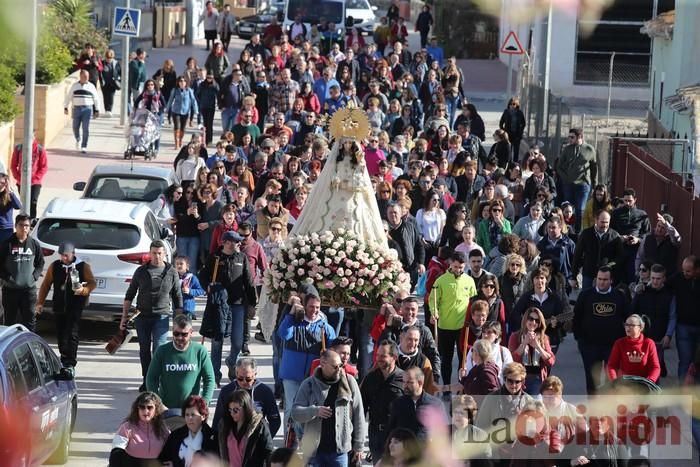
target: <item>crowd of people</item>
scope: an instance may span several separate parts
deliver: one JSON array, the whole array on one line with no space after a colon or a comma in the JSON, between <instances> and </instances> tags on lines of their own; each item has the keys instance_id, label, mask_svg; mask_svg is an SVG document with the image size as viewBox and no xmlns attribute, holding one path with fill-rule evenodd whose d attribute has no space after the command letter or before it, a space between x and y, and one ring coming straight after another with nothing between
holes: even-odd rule
<instances>
[{"instance_id":1,"label":"crowd of people","mask_svg":"<svg viewBox=\"0 0 700 467\"><path fill-rule=\"evenodd\" d=\"M354 466L363 459L382 466L423 465L438 426L450 424L451 458L477 465L521 465L516 441L471 450L467 441L491 429L494 420L527 411L570 415L571 425L537 427L538 440L559 459L532 460L526 465L650 465L633 459L605 422L581 424L575 408L563 400L564 384L552 372L560 344L571 334L578 344L588 395L599 392L603 367L609 380L632 375L658 383L668 374L663 355L675 337L679 360L676 377L696 385L700 320L695 311L700 299L700 258L679 258L680 237L669 214L644 212L632 187L614 195L598 178L595 148L585 142L582 129L572 128L560 153L546 155L525 137L526 124L517 96L510 99L488 146L485 122L465 94L465 78L454 57L447 58L428 32L433 20L426 5L415 29L421 32L421 50L410 51L395 4L370 42L354 32L323 50L309 30L293 25L287 32L274 22L261 34L255 34L238 57L228 56L232 25L229 10L219 13L208 1L203 21L209 53L202 67L193 56L179 76L171 59L149 80L145 71L145 52L139 48L129 63L129 91L134 108L145 108L172 122L176 153L173 168L175 182L151 206L161 223L175 230L177 258L166 263L164 243L152 242L149 262L136 269L126 294L120 326L125 329L135 306L143 385L114 441L109 465L132 465L154 459L188 467L212 455L231 466L300 465L296 447L312 466ZM342 107L365 109L372 131L361 145L389 242L411 279L415 295L399 294L380 307L378 313L328 306L313 285L306 285L280 305L273 336L250 328L264 274L300 215L330 152L326 120ZM61 259L50 268L36 297L42 253L27 259L29 215L11 216L20 206L5 177L0 175L0 204L4 242L0 249L0 266L6 321L32 325L51 286L66 293L52 304L59 317L78 313L95 284L89 267L76 258L71 243L60 245ZM76 147L86 151L91 112L103 107L94 88L99 80L106 112L110 113L120 69L109 50L101 62L88 50L80 80L65 102L73 105ZM78 327L75 319L58 319L60 360L71 373L76 363ZM273 347L274 386L261 383L248 345L250 336ZM230 307L231 323L211 323L195 312L195 297L205 295ZM563 433L585 432L592 440L587 446L564 446ZM201 319L201 334L211 339L211 350L193 340L192 321ZM185 129L196 120L205 130L184 141ZM282 429L287 447L274 450L272 440ZM73 270L80 287L65 288ZM225 339L230 339L230 354L222 356ZM212 425L208 424L210 406L216 404ZM598 451L600 439L608 445L604 455ZM223 127L213 127L218 110ZM459 371L453 375L455 350Z\"/></svg>"}]
</instances>

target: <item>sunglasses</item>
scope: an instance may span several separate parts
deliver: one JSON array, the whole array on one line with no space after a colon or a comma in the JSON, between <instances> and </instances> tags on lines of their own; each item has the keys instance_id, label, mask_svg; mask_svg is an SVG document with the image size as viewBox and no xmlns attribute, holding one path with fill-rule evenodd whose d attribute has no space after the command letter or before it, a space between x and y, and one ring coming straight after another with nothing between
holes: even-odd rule
<instances>
[{"instance_id":1,"label":"sunglasses","mask_svg":"<svg viewBox=\"0 0 700 467\"><path fill-rule=\"evenodd\" d=\"M510 378L506 378L506 382L513 385L518 385L523 383L525 381L523 380L515 380Z\"/></svg>"},{"instance_id":2,"label":"sunglasses","mask_svg":"<svg viewBox=\"0 0 700 467\"><path fill-rule=\"evenodd\" d=\"M648 269L644 267L640 267L639 270L641 272L647 272Z\"/></svg>"},{"instance_id":3,"label":"sunglasses","mask_svg":"<svg viewBox=\"0 0 700 467\"><path fill-rule=\"evenodd\" d=\"M173 337L187 337L190 333L189 331L185 332L173 331Z\"/></svg>"},{"instance_id":4,"label":"sunglasses","mask_svg":"<svg viewBox=\"0 0 700 467\"><path fill-rule=\"evenodd\" d=\"M527 321L535 322L539 322L539 317L535 316L528 316L527 319Z\"/></svg>"},{"instance_id":5,"label":"sunglasses","mask_svg":"<svg viewBox=\"0 0 700 467\"><path fill-rule=\"evenodd\" d=\"M229 412L233 414L237 414L240 413L241 409L240 407L232 407L234 408L229 408Z\"/></svg>"},{"instance_id":6,"label":"sunglasses","mask_svg":"<svg viewBox=\"0 0 700 467\"><path fill-rule=\"evenodd\" d=\"M502 209L498 208L494 208L496 209L491 209L491 212L502 212Z\"/></svg>"},{"instance_id":7,"label":"sunglasses","mask_svg":"<svg viewBox=\"0 0 700 467\"><path fill-rule=\"evenodd\" d=\"M250 377L236 377L236 380L240 382L244 382L251 383L256 378Z\"/></svg>"},{"instance_id":8,"label":"sunglasses","mask_svg":"<svg viewBox=\"0 0 700 467\"><path fill-rule=\"evenodd\" d=\"M520 263L511 263L510 267L518 267L518 268L522 267L522 264Z\"/></svg>"},{"instance_id":9,"label":"sunglasses","mask_svg":"<svg viewBox=\"0 0 700 467\"><path fill-rule=\"evenodd\" d=\"M485 284L481 287L484 288L486 288L495 289L495 285L493 284Z\"/></svg>"},{"instance_id":10,"label":"sunglasses","mask_svg":"<svg viewBox=\"0 0 700 467\"><path fill-rule=\"evenodd\" d=\"M380 193L385 194L389 194L392 192L388 190L381 190Z\"/></svg>"},{"instance_id":11,"label":"sunglasses","mask_svg":"<svg viewBox=\"0 0 700 467\"><path fill-rule=\"evenodd\" d=\"M280 228L276 227L274 228L270 228L269 230L273 232L280 232L283 230Z\"/></svg>"},{"instance_id":12,"label":"sunglasses","mask_svg":"<svg viewBox=\"0 0 700 467\"><path fill-rule=\"evenodd\" d=\"M183 191L177 191L173 193L176 194L182 195L183 193Z\"/></svg>"},{"instance_id":13,"label":"sunglasses","mask_svg":"<svg viewBox=\"0 0 700 467\"><path fill-rule=\"evenodd\" d=\"M342 363L337 365L332 365L327 363L328 366L334 370L336 370L336 371L342 368L343 367Z\"/></svg>"},{"instance_id":14,"label":"sunglasses","mask_svg":"<svg viewBox=\"0 0 700 467\"><path fill-rule=\"evenodd\" d=\"M149 410L147 411L155 410L155 406L153 405L140 405L137 407L141 410Z\"/></svg>"}]
</instances>

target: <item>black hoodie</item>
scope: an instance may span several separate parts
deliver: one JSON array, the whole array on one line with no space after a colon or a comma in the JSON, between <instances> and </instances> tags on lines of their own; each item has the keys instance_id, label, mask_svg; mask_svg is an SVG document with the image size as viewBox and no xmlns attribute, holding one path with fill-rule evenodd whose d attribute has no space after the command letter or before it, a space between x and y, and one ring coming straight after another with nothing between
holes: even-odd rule
<instances>
[{"instance_id":1,"label":"black hoodie","mask_svg":"<svg viewBox=\"0 0 700 467\"><path fill-rule=\"evenodd\" d=\"M44 266L44 257L39 243L34 239L29 237L24 241L20 241L14 232L11 236L0 245L0 278L5 282L4 287L15 289L28 289L35 288Z\"/></svg>"}]
</instances>

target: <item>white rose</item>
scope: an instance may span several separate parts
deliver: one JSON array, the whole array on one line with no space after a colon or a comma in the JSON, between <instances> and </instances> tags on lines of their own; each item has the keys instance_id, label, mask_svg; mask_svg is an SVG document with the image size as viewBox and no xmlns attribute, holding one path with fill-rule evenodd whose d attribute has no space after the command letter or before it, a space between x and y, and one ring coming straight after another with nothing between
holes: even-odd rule
<instances>
[{"instance_id":1,"label":"white rose","mask_svg":"<svg viewBox=\"0 0 700 467\"><path fill-rule=\"evenodd\" d=\"M337 254L338 259L342 259L346 258L346 253L343 251L339 251Z\"/></svg>"},{"instance_id":2,"label":"white rose","mask_svg":"<svg viewBox=\"0 0 700 467\"><path fill-rule=\"evenodd\" d=\"M299 276L303 276L305 274L305 270L303 268L299 268L298 270L297 268L297 273Z\"/></svg>"},{"instance_id":3,"label":"white rose","mask_svg":"<svg viewBox=\"0 0 700 467\"><path fill-rule=\"evenodd\" d=\"M364 279L360 278L358 278L356 282L357 286L363 286L365 282Z\"/></svg>"},{"instance_id":4,"label":"white rose","mask_svg":"<svg viewBox=\"0 0 700 467\"><path fill-rule=\"evenodd\" d=\"M302 257L298 262L299 266L303 266L306 262Z\"/></svg>"},{"instance_id":5,"label":"white rose","mask_svg":"<svg viewBox=\"0 0 700 467\"><path fill-rule=\"evenodd\" d=\"M336 272L338 275L339 276L343 276L345 272L346 271L342 268L338 268Z\"/></svg>"},{"instance_id":6,"label":"white rose","mask_svg":"<svg viewBox=\"0 0 700 467\"><path fill-rule=\"evenodd\" d=\"M332 264L332 260L329 258L325 258L323 262L324 265L327 266L331 265Z\"/></svg>"},{"instance_id":7,"label":"white rose","mask_svg":"<svg viewBox=\"0 0 700 467\"><path fill-rule=\"evenodd\" d=\"M348 270L345 271L345 276L350 276L352 275L352 271L348 269Z\"/></svg>"}]
</instances>

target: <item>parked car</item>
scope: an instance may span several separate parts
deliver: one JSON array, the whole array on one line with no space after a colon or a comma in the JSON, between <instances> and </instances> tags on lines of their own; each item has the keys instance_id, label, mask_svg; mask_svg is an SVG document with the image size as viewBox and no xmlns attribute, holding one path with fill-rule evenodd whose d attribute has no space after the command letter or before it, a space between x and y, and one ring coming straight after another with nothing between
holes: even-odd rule
<instances>
[{"instance_id":1,"label":"parked car","mask_svg":"<svg viewBox=\"0 0 700 467\"><path fill-rule=\"evenodd\" d=\"M375 11L377 11L378 7L370 4L368 0L346 0L346 18L353 18L353 25L345 25L349 28L359 28L362 34L372 35L374 31L376 22L376 16Z\"/></svg>"},{"instance_id":2,"label":"parked car","mask_svg":"<svg viewBox=\"0 0 700 467\"><path fill-rule=\"evenodd\" d=\"M0 428L4 442L0 464L11 466L40 465L46 462L64 464L68 461L71 437L75 424L78 403L76 386L72 372L62 371L58 357L44 340L20 324L9 326L0 326Z\"/></svg>"},{"instance_id":3,"label":"parked car","mask_svg":"<svg viewBox=\"0 0 700 467\"><path fill-rule=\"evenodd\" d=\"M31 234L40 244L48 266L59 257L57 250L61 242L70 241L75 245L77 256L90 264L98 285L90 296L90 302L84 316L95 319L114 319L110 314L94 313L89 311L109 311L120 312L127 287L136 268L149 261L149 247L151 242L158 239L169 240L173 232L160 226L154 214L147 205L96 199L67 199L55 198L49 204ZM166 241L166 261L171 262L173 251L170 241Z\"/></svg>"},{"instance_id":4,"label":"parked car","mask_svg":"<svg viewBox=\"0 0 700 467\"><path fill-rule=\"evenodd\" d=\"M167 168L143 165L125 164L123 165L99 165L95 167L87 182L76 182L73 186L74 190L83 192L80 198L93 198L107 200L125 201L135 203L149 203L157 198L172 182L172 170Z\"/></svg>"},{"instance_id":5,"label":"parked car","mask_svg":"<svg viewBox=\"0 0 700 467\"><path fill-rule=\"evenodd\" d=\"M283 15L284 2L273 2L267 7L262 9L254 15L243 17L237 22L236 29L236 34L242 39L249 39L256 33L262 34L265 29L271 22L273 16L276 16L280 24L282 23Z\"/></svg>"}]
</instances>

